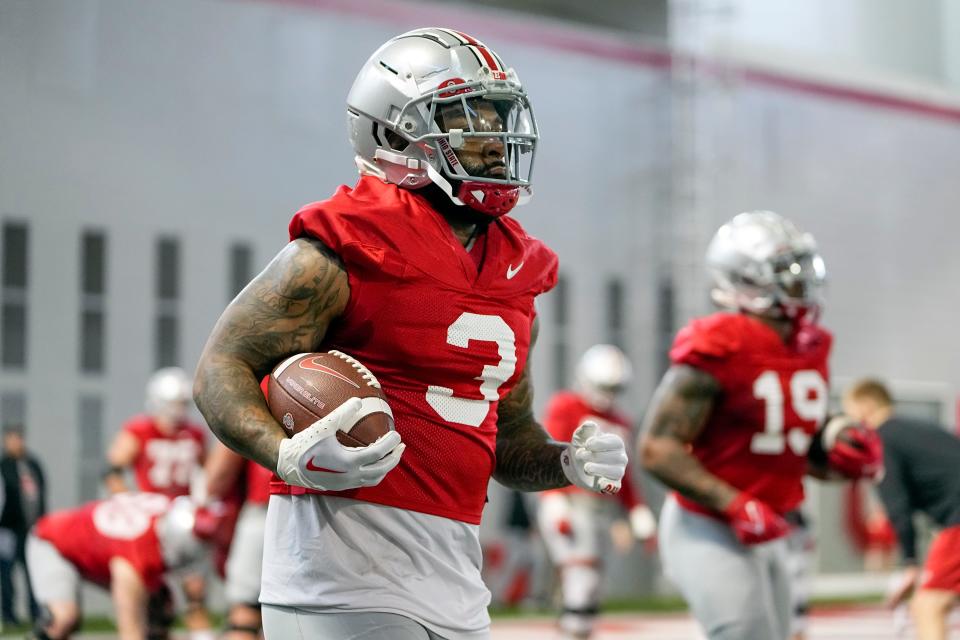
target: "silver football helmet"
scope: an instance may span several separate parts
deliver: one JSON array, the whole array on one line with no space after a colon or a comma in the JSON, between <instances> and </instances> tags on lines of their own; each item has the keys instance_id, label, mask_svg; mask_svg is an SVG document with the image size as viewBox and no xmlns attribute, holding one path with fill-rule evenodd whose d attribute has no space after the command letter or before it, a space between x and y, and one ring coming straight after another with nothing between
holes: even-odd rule
<instances>
[{"instance_id":1,"label":"silver football helmet","mask_svg":"<svg viewBox=\"0 0 960 640\"><path fill-rule=\"evenodd\" d=\"M531 177L538 133L530 103L514 70L505 66L499 56L479 41L461 32L440 28L424 28L407 32L388 41L371 56L359 73L347 97L348 127L359 170L406 189L417 189L431 182L439 186L456 205L464 205L493 217L505 214L530 196Z\"/></svg>"},{"instance_id":2,"label":"silver football helmet","mask_svg":"<svg viewBox=\"0 0 960 640\"><path fill-rule=\"evenodd\" d=\"M155 530L160 540L164 561L172 570L189 566L202 558L209 550L204 543L204 539L196 533L197 516L200 506L189 496L179 496L172 500L166 510L156 521Z\"/></svg>"},{"instance_id":3,"label":"silver football helmet","mask_svg":"<svg viewBox=\"0 0 960 640\"><path fill-rule=\"evenodd\" d=\"M157 370L148 381L146 388L146 410L152 416L163 419L173 424L181 422L186 418L192 396L191 380L184 371L177 367L168 367Z\"/></svg>"},{"instance_id":4,"label":"silver football helmet","mask_svg":"<svg viewBox=\"0 0 960 640\"><path fill-rule=\"evenodd\" d=\"M632 378L632 367L630 362L622 351L615 346L607 344L598 344L591 347L581 356L576 369L576 383L584 398L595 409L606 411L612 408L617 395L623 391Z\"/></svg>"},{"instance_id":5,"label":"silver football helmet","mask_svg":"<svg viewBox=\"0 0 960 640\"><path fill-rule=\"evenodd\" d=\"M719 306L733 310L746 311L771 317L784 317L793 319L810 318L815 319L822 305L822 291L826 274L824 264L811 234L802 232L789 220L772 211L752 211L737 215L717 231L707 250L706 263L713 280L712 298Z\"/></svg>"}]
</instances>

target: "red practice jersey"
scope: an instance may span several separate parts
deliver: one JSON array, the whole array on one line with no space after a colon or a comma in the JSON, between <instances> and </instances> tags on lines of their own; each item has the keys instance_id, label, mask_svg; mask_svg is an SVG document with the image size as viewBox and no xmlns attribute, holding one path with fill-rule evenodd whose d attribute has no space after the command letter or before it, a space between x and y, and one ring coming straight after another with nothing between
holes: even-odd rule
<instances>
[{"instance_id":1,"label":"red practice jersey","mask_svg":"<svg viewBox=\"0 0 960 640\"><path fill-rule=\"evenodd\" d=\"M813 436L825 418L828 406L828 358L833 338L827 331L816 326L804 326L792 343L786 344L774 330L762 322L744 314L718 313L692 322L678 333L670 354L673 363L690 365L715 377L722 388L702 433L692 444L692 452L709 471L737 488L765 502L782 515L800 505L804 496L802 481L807 469L807 453ZM706 508L679 495L680 504L707 514Z\"/></svg>"},{"instance_id":2,"label":"red practice jersey","mask_svg":"<svg viewBox=\"0 0 960 640\"><path fill-rule=\"evenodd\" d=\"M105 500L91 502L74 509L55 512L41 518L34 528L35 535L50 542L66 560L73 564L84 579L106 588L110 585L110 560L116 557L125 558L141 577L149 590L153 591L160 586L166 569L155 527L156 520L165 513L170 503L170 499L161 494L137 493L122 493Z\"/></svg>"},{"instance_id":3,"label":"red practice jersey","mask_svg":"<svg viewBox=\"0 0 960 640\"><path fill-rule=\"evenodd\" d=\"M516 221L504 215L489 224L479 260L465 250L445 220L422 196L365 175L353 189L342 186L330 200L305 206L290 222L290 238L311 237L321 240L343 260L349 280L350 300L343 316L329 328L323 348L342 350L367 366L377 376L394 414L397 429L407 446L401 461L378 486L341 492L337 495L475 523L480 521L488 481L494 469L497 408L499 400L512 389L525 367L535 313L534 298L556 284L558 258L541 242L527 235ZM302 493L307 490L274 482L274 492Z\"/></svg>"},{"instance_id":4,"label":"red practice jersey","mask_svg":"<svg viewBox=\"0 0 960 640\"><path fill-rule=\"evenodd\" d=\"M247 460L245 464L245 480L246 484L245 501L256 504L265 504L269 501L270 489L270 482L273 474L267 469L252 461Z\"/></svg>"},{"instance_id":5,"label":"red practice jersey","mask_svg":"<svg viewBox=\"0 0 960 640\"><path fill-rule=\"evenodd\" d=\"M553 439L563 442L571 441L575 430L585 421L591 420L597 423L601 431L615 434L621 437L629 448L633 428L627 417L615 411L598 411L590 406L580 395L570 391L559 391L551 398L546 407L543 425ZM629 465L623 478L620 492L615 497L587 491L573 485L553 491L590 493L600 499L619 499L628 510L642 502L641 494L632 481L632 470Z\"/></svg>"},{"instance_id":6,"label":"red practice jersey","mask_svg":"<svg viewBox=\"0 0 960 640\"><path fill-rule=\"evenodd\" d=\"M189 494L191 477L201 465L205 448L205 430L196 424L183 423L175 433L169 434L160 431L155 422L150 416L140 415L129 420L123 427L124 431L134 436L141 444L133 466L138 488L142 492L160 493L173 497Z\"/></svg>"}]
</instances>

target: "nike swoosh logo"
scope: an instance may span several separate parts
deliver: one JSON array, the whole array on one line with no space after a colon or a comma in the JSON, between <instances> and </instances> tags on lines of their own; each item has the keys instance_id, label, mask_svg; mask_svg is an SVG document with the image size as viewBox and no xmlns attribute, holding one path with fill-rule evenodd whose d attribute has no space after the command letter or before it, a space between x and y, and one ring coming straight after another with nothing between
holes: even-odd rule
<instances>
[{"instance_id":1,"label":"nike swoosh logo","mask_svg":"<svg viewBox=\"0 0 960 640\"><path fill-rule=\"evenodd\" d=\"M306 469L309 471L321 472L330 473L344 473L341 471L334 470L316 466L314 463L312 458L306 463Z\"/></svg>"},{"instance_id":2,"label":"nike swoosh logo","mask_svg":"<svg viewBox=\"0 0 960 640\"><path fill-rule=\"evenodd\" d=\"M515 269L512 264L508 266L507 272L506 273L506 277L508 280L513 278L520 270L523 266L525 262L521 262Z\"/></svg>"},{"instance_id":3,"label":"nike swoosh logo","mask_svg":"<svg viewBox=\"0 0 960 640\"><path fill-rule=\"evenodd\" d=\"M329 375L333 376L349 384L358 389L360 388L360 386L339 372L331 368L321 364L316 361L320 358L316 357L315 358L302 360L299 364L300 368L317 371Z\"/></svg>"}]
</instances>

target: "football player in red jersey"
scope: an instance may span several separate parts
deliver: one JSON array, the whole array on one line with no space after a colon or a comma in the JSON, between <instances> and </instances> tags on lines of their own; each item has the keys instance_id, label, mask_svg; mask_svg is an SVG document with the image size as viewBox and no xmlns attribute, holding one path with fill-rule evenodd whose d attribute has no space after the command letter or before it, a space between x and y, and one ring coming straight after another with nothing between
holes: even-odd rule
<instances>
[{"instance_id":1,"label":"football player in red jersey","mask_svg":"<svg viewBox=\"0 0 960 640\"><path fill-rule=\"evenodd\" d=\"M32 636L38 640L59 640L70 637L80 621L80 588L83 580L110 590L115 608L119 637L123 640L164 640L174 620L171 596L164 583L165 576L201 562L206 554L205 542L216 534L220 518L212 511L199 508L187 497L172 499L162 494L140 493L119 493L108 499L91 502L78 508L50 513L39 521L28 538L27 555L34 592L45 611Z\"/></svg>"},{"instance_id":2,"label":"football player in red jersey","mask_svg":"<svg viewBox=\"0 0 960 640\"><path fill-rule=\"evenodd\" d=\"M146 413L132 417L125 423L108 450L107 457L110 468L106 478L108 489L114 493L128 490L123 475L128 468L132 468L136 479L137 489L145 492L160 493L173 497L189 494L191 481L195 473L201 469L204 456L204 429L188 420L188 411L191 395L189 378L180 368L162 368L151 376L146 389Z\"/></svg>"},{"instance_id":3,"label":"football player in red jersey","mask_svg":"<svg viewBox=\"0 0 960 640\"><path fill-rule=\"evenodd\" d=\"M543 492L540 497L540 507L537 519L540 532L553 565L559 570L562 604L559 626L564 638L588 638L592 633L599 610L604 555L611 541L623 552L634 539L648 540L655 534L656 526L652 512L644 503L628 469L616 498L586 491L574 486ZM584 353L576 367L576 391L559 391L548 402L543 423L550 435L558 441L569 441L578 427L586 421L595 422L601 431L614 433L629 442L632 429L630 421L615 405L617 395L624 390L631 377L631 364L622 351L613 345L597 344ZM627 511L629 525L620 520L621 507ZM617 536L623 527L629 529L625 536Z\"/></svg>"},{"instance_id":4,"label":"football player in red jersey","mask_svg":"<svg viewBox=\"0 0 960 640\"><path fill-rule=\"evenodd\" d=\"M171 498L189 495L194 477L201 472L205 453L205 429L189 421L188 414L191 398L191 383L185 372L179 367L161 368L151 376L146 387L146 413L132 417L124 425L113 441L107 453L109 468L104 480L110 493L128 491L125 472L132 467L138 491L163 494ZM186 617L187 627L199 637L213 628L205 605L206 589L204 575L187 575L183 581L183 590L190 604Z\"/></svg>"},{"instance_id":5,"label":"football player in red jersey","mask_svg":"<svg viewBox=\"0 0 960 640\"><path fill-rule=\"evenodd\" d=\"M533 491L575 484L594 491L617 492L627 462L622 439L585 424L568 443L553 441L533 417L528 351L536 336L534 298L555 285L557 256L506 214L529 194L531 165L538 137L528 98L515 72L485 45L459 31L428 27L390 39L364 64L347 98L348 127L361 177L354 188L341 187L330 199L303 207L290 222L290 243L228 307L214 329L198 366L194 397L212 429L228 446L278 473L268 508L261 597L264 628L267 638L489 638L488 592L480 577L478 527L490 477L512 488ZM269 413L257 381L291 353L338 349L358 359L376 375L393 411L397 429L364 448L343 447L332 434L357 422L360 401L347 401L328 417L290 438ZM327 470L314 470L313 459L322 459Z\"/></svg>"},{"instance_id":6,"label":"football player in red jersey","mask_svg":"<svg viewBox=\"0 0 960 640\"><path fill-rule=\"evenodd\" d=\"M789 633L791 603L784 536L790 531L784 516L803 501L803 477L875 477L882 467L882 447L875 435L842 416L827 421L828 383L827 362L832 336L817 324L825 269L812 238L776 213L761 211L740 214L719 229L708 248L706 261L713 277L713 300L729 311L694 320L678 333L670 354L673 364L664 377L648 409L638 453L646 469L675 491L666 501L660 516L660 548L666 574L676 583L710 640L785 640Z\"/></svg>"},{"instance_id":7,"label":"football player in red jersey","mask_svg":"<svg viewBox=\"0 0 960 640\"><path fill-rule=\"evenodd\" d=\"M230 608L227 615L227 630L223 640L254 640L260 636L261 619L259 601L265 521L271 473L256 463L243 458L219 442L212 447L205 466L208 497L223 500L235 500L243 502L229 546L227 553L225 564L225 595Z\"/></svg>"}]
</instances>

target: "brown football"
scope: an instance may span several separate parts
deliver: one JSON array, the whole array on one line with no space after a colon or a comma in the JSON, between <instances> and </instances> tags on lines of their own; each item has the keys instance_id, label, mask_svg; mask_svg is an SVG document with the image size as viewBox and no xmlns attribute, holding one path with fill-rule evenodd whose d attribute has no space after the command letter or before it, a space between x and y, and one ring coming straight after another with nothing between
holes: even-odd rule
<instances>
[{"instance_id":1,"label":"brown football","mask_svg":"<svg viewBox=\"0 0 960 640\"><path fill-rule=\"evenodd\" d=\"M336 437L343 445L357 447L367 446L392 429L394 424L392 414L376 378L365 366L350 356L338 351L323 353L302 353L288 358L275 367L269 378L267 392L267 401L272 414L284 427L289 435L296 434L330 413L349 399L355 397L361 398L364 404L362 411L365 415L348 432L338 431Z\"/></svg>"}]
</instances>

